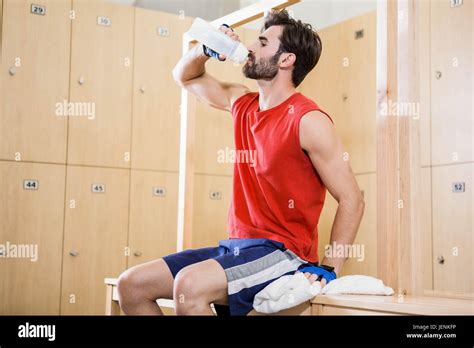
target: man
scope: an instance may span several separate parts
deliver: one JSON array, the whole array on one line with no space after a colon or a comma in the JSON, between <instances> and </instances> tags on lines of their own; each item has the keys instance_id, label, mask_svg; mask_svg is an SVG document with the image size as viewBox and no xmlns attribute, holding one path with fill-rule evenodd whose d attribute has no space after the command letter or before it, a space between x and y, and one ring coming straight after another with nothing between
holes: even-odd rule
<instances>
[{"instance_id":1,"label":"man","mask_svg":"<svg viewBox=\"0 0 474 348\"><path fill-rule=\"evenodd\" d=\"M293 19L284 11L270 11L258 40L249 48L249 59L243 68L244 76L257 80L259 93L252 93L243 85L219 81L205 72L205 64L211 54L219 55L199 44L180 60L172 72L178 84L211 106L232 112L236 150L255 153L252 161L235 163L232 200L228 218L229 240L221 241L218 246L181 252L131 268L120 276L118 286L121 307L126 314L163 314L155 301L159 298L174 299L176 314L213 314L210 304L227 305L231 315L245 315L251 310L255 294L279 277L302 270L310 282L320 280L322 286L340 273L345 257L327 254L319 267L317 224L323 205L327 188L339 204L331 234L331 243L346 245L353 243L364 209L364 202L342 145L336 134L330 118L314 102L294 90L316 65L321 54L321 40L310 25ZM239 41L238 35L224 26L220 29L235 40ZM308 265L317 272L304 272ZM218 55L218 60L224 60L226 56Z\"/></svg>"}]
</instances>

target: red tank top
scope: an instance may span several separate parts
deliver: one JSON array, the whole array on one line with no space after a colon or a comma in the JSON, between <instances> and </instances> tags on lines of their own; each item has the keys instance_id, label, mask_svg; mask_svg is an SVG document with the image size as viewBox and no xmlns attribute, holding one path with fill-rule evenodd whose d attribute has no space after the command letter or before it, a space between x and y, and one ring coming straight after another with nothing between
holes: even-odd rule
<instances>
[{"instance_id":1,"label":"red tank top","mask_svg":"<svg viewBox=\"0 0 474 348\"><path fill-rule=\"evenodd\" d=\"M285 247L296 253L301 258L310 262L318 262L318 236L317 225L326 195L326 189L305 150L301 148L299 137L299 124L302 117L310 111L319 110L332 119L311 100L300 93L296 92L279 105L264 111L259 111L259 93L247 93L237 99L232 106L232 113L236 151L233 178L233 190L231 204L228 215L228 230L231 238L266 238L284 243Z\"/></svg>"}]
</instances>

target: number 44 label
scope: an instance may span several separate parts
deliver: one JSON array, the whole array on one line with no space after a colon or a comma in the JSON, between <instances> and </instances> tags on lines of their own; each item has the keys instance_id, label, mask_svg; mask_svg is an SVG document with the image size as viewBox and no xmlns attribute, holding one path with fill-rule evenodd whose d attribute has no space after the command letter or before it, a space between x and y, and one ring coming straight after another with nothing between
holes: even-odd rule
<instances>
[{"instance_id":1,"label":"number 44 label","mask_svg":"<svg viewBox=\"0 0 474 348\"><path fill-rule=\"evenodd\" d=\"M39 186L39 184L38 180L36 180L26 179L25 181L24 179L23 188L26 190L38 190Z\"/></svg>"}]
</instances>

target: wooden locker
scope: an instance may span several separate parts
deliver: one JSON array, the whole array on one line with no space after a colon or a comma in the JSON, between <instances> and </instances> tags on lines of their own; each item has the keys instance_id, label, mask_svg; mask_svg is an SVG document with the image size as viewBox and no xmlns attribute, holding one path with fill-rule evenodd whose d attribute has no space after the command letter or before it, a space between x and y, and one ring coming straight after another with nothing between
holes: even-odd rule
<instances>
[{"instance_id":1,"label":"wooden locker","mask_svg":"<svg viewBox=\"0 0 474 348\"><path fill-rule=\"evenodd\" d=\"M194 206L193 221L192 244L192 248L200 248L204 247L217 246L219 240L228 239L227 220L228 213L232 193L232 177L226 176L201 175L196 174L194 178L194 186L195 188L193 206Z\"/></svg>"},{"instance_id":2,"label":"wooden locker","mask_svg":"<svg viewBox=\"0 0 474 348\"><path fill-rule=\"evenodd\" d=\"M375 171L376 148L375 143L375 74L376 12L371 12L318 31L322 41L323 48L321 57L317 65L303 82L300 89L302 93L314 101L333 118L337 132L345 146L350 156L353 170L356 174L366 173ZM363 30L363 37L356 39L356 32Z\"/></svg>"},{"instance_id":3,"label":"wooden locker","mask_svg":"<svg viewBox=\"0 0 474 348\"><path fill-rule=\"evenodd\" d=\"M341 115L343 88L342 78L345 67L343 65L346 52L342 47L347 47L346 41L341 42L342 39L346 39L341 32L341 25L334 25L318 31L323 47L322 54L318 63L314 69L308 74L300 86L300 91L319 105L324 110L329 113L335 124L336 128L340 134L339 128L343 126L343 115Z\"/></svg>"},{"instance_id":4,"label":"wooden locker","mask_svg":"<svg viewBox=\"0 0 474 348\"><path fill-rule=\"evenodd\" d=\"M135 21L135 53L133 99L132 164L132 168L149 169L171 171L178 171L179 163L179 142L181 89L175 84L171 71L182 56L182 34L188 30L192 22L189 17L180 17L176 15L136 8Z\"/></svg>"},{"instance_id":5,"label":"wooden locker","mask_svg":"<svg viewBox=\"0 0 474 348\"><path fill-rule=\"evenodd\" d=\"M105 304L104 277L117 277L126 267L126 254L128 223L129 189L129 170L72 166L68 166L67 170L65 227L61 306L61 314L103 314Z\"/></svg>"},{"instance_id":6,"label":"wooden locker","mask_svg":"<svg viewBox=\"0 0 474 348\"><path fill-rule=\"evenodd\" d=\"M74 17L72 28L71 71L70 91L71 101L83 106L82 116L71 117L69 124L68 163L117 167L130 167L130 159L132 95L133 49L134 7L122 6L102 1L73 0Z\"/></svg>"},{"instance_id":7,"label":"wooden locker","mask_svg":"<svg viewBox=\"0 0 474 348\"><path fill-rule=\"evenodd\" d=\"M464 1L461 6L451 8L449 1L438 1L430 1L431 11L431 86L432 90L431 99L431 143L432 165L447 164L470 161L474 160L473 153L473 79L473 61L474 57L473 50L473 1Z\"/></svg>"},{"instance_id":8,"label":"wooden locker","mask_svg":"<svg viewBox=\"0 0 474 348\"><path fill-rule=\"evenodd\" d=\"M349 153L354 173L362 173L375 172L376 168L376 119L375 115L376 95L376 12L373 11L342 23L342 33L345 37L343 43L348 42L347 49L342 49L344 59L347 58L347 66L343 70L343 88L341 121L338 125L338 130L342 131L344 143ZM357 38L360 33L361 37Z\"/></svg>"},{"instance_id":9,"label":"wooden locker","mask_svg":"<svg viewBox=\"0 0 474 348\"><path fill-rule=\"evenodd\" d=\"M433 290L433 273L432 250L432 208L431 204L432 200L431 195L431 167L423 167L421 170L422 180L421 184L422 192L422 197L421 201L422 207L421 223L422 243L423 264L422 268L423 274L424 290Z\"/></svg>"},{"instance_id":10,"label":"wooden locker","mask_svg":"<svg viewBox=\"0 0 474 348\"><path fill-rule=\"evenodd\" d=\"M2 50L2 45L3 37L2 39L3 22L3 0L0 0L0 58L2 55L1 56Z\"/></svg>"},{"instance_id":11,"label":"wooden locker","mask_svg":"<svg viewBox=\"0 0 474 348\"><path fill-rule=\"evenodd\" d=\"M433 290L465 293L474 293L474 260L472 252L473 241L473 206L474 202L473 183L474 163L432 167L432 214L433 220L432 224L433 230ZM452 191L464 191L465 192L454 192Z\"/></svg>"},{"instance_id":12,"label":"wooden locker","mask_svg":"<svg viewBox=\"0 0 474 348\"><path fill-rule=\"evenodd\" d=\"M58 315L60 294L64 201L65 177L65 165L22 163L0 161L0 244L2 245L3 257L0 257L0 272L2 280L0 287L0 315ZM22 258L15 258L13 253L21 248L25 251Z\"/></svg>"},{"instance_id":13,"label":"wooden locker","mask_svg":"<svg viewBox=\"0 0 474 348\"><path fill-rule=\"evenodd\" d=\"M420 70L419 80L420 86L420 103L419 107L420 135L421 157L421 166L427 166L431 165L431 86L430 35L430 1L420 1L418 5L419 7L419 40L418 55L420 62L419 68Z\"/></svg>"},{"instance_id":14,"label":"wooden locker","mask_svg":"<svg viewBox=\"0 0 474 348\"><path fill-rule=\"evenodd\" d=\"M66 159L67 116L62 111L60 106L67 102L68 96L70 49L70 16L71 5L70 1L39 0L34 2L35 6L28 0L6 0L3 4L2 55L1 70L2 96L3 100L0 107L0 158L12 160L40 161L54 163L65 163ZM35 12L46 11L42 14L32 14L33 7Z\"/></svg>"},{"instance_id":15,"label":"wooden locker","mask_svg":"<svg viewBox=\"0 0 474 348\"><path fill-rule=\"evenodd\" d=\"M177 234L178 188L178 173L171 173L131 170L130 213L129 244L130 250L130 255L128 263L128 267L132 266L162 257L169 254L176 252Z\"/></svg>"}]
</instances>

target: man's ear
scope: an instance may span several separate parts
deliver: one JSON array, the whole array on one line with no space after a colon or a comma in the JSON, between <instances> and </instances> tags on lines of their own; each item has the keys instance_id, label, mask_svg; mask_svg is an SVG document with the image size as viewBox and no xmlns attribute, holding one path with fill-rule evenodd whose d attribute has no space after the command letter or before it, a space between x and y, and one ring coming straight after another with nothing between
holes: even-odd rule
<instances>
[{"instance_id":1,"label":"man's ear","mask_svg":"<svg viewBox=\"0 0 474 348\"><path fill-rule=\"evenodd\" d=\"M296 55L293 53L285 53L287 52L283 53L282 54L280 58L281 63L280 64L280 68L288 68L294 65L294 64L296 60Z\"/></svg>"}]
</instances>

